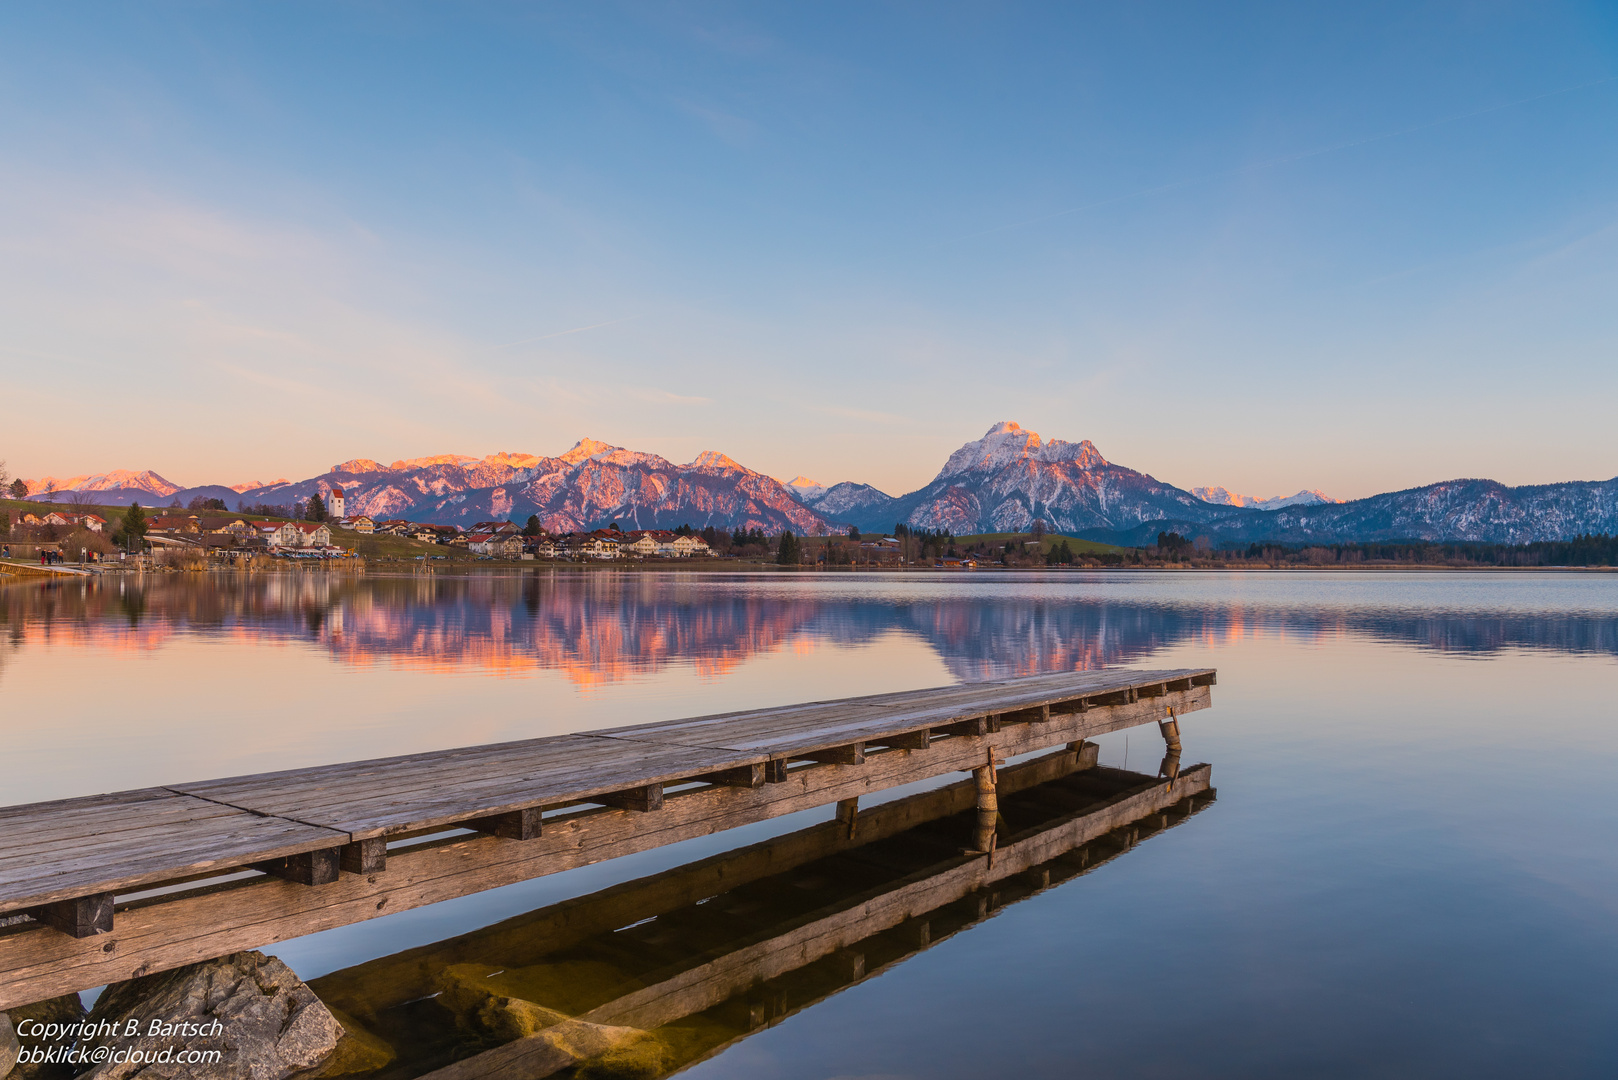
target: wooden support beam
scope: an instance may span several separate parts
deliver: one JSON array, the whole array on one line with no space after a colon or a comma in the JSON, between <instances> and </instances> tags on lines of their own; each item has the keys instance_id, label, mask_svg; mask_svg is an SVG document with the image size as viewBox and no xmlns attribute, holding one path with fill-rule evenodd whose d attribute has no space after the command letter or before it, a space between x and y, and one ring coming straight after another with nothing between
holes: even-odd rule
<instances>
[{"instance_id":1,"label":"wooden support beam","mask_svg":"<svg viewBox=\"0 0 1618 1080\"><path fill-rule=\"evenodd\" d=\"M838 801L836 807L836 821L846 828L846 837L851 840L856 837L857 825L859 814L858 797Z\"/></svg>"},{"instance_id":2,"label":"wooden support beam","mask_svg":"<svg viewBox=\"0 0 1618 1080\"><path fill-rule=\"evenodd\" d=\"M340 869L350 873L364 875L379 873L385 870L387 849L385 838L377 837L346 844L340 850Z\"/></svg>"},{"instance_id":3,"label":"wooden support beam","mask_svg":"<svg viewBox=\"0 0 1618 1080\"><path fill-rule=\"evenodd\" d=\"M747 788L761 788L766 781L767 763L756 763L751 765L696 776L697 780L721 786ZM781 780L785 779L783 772Z\"/></svg>"},{"instance_id":4,"label":"wooden support beam","mask_svg":"<svg viewBox=\"0 0 1618 1080\"><path fill-rule=\"evenodd\" d=\"M662 809L664 802L663 784L651 784L616 792L592 796L589 800L606 806L642 812L650 812Z\"/></svg>"},{"instance_id":5,"label":"wooden support beam","mask_svg":"<svg viewBox=\"0 0 1618 1080\"><path fill-rule=\"evenodd\" d=\"M1052 707L1047 704L1026 709L1018 710L1004 714L1004 721L1012 723L1044 723L1049 722L1052 712Z\"/></svg>"},{"instance_id":6,"label":"wooden support beam","mask_svg":"<svg viewBox=\"0 0 1618 1080\"><path fill-rule=\"evenodd\" d=\"M1193 687L1211 687L1217 684L1217 674L1213 670L1205 673L1193 676L1190 681Z\"/></svg>"},{"instance_id":7,"label":"wooden support beam","mask_svg":"<svg viewBox=\"0 0 1618 1080\"><path fill-rule=\"evenodd\" d=\"M860 765L865 764L864 742L857 742L851 744L803 753L801 758L823 764Z\"/></svg>"},{"instance_id":8,"label":"wooden support beam","mask_svg":"<svg viewBox=\"0 0 1618 1080\"><path fill-rule=\"evenodd\" d=\"M877 741L877 745L898 749L917 750L924 750L928 748L930 738L927 729L922 730L886 736Z\"/></svg>"},{"instance_id":9,"label":"wooden support beam","mask_svg":"<svg viewBox=\"0 0 1618 1080\"><path fill-rule=\"evenodd\" d=\"M966 736L982 736L988 733L988 717L977 717L945 725L935 730L942 734Z\"/></svg>"},{"instance_id":10,"label":"wooden support beam","mask_svg":"<svg viewBox=\"0 0 1618 1080\"><path fill-rule=\"evenodd\" d=\"M765 782L771 784L785 783L788 778L787 759L771 759L765 763Z\"/></svg>"},{"instance_id":11,"label":"wooden support beam","mask_svg":"<svg viewBox=\"0 0 1618 1080\"><path fill-rule=\"evenodd\" d=\"M506 813L470 820L464 823L464 827L493 836L524 841L539 838L542 834L542 812L540 807L532 807Z\"/></svg>"},{"instance_id":12,"label":"wooden support beam","mask_svg":"<svg viewBox=\"0 0 1618 1080\"><path fill-rule=\"evenodd\" d=\"M327 848L252 864L252 869L299 884L307 886L325 885L333 883L338 879L341 848Z\"/></svg>"},{"instance_id":13,"label":"wooden support beam","mask_svg":"<svg viewBox=\"0 0 1618 1080\"><path fill-rule=\"evenodd\" d=\"M113 928L114 896L111 892L62 901L32 909L29 913L36 921L75 938L84 938L111 932Z\"/></svg>"}]
</instances>

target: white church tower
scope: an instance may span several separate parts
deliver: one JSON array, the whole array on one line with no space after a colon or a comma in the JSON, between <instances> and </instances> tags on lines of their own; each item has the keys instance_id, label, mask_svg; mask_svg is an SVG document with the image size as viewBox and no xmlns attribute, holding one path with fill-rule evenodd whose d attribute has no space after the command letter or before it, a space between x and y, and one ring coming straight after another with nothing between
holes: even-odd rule
<instances>
[{"instance_id":1,"label":"white church tower","mask_svg":"<svg viewBox=\"0 0 1618 1080\"><path fill-rule=\"evenodd\" d=\"M328 514L331 518L340 520L346 517L343 488L334 486L330 489L327 508Z\"/></svg>"}]
</instances>

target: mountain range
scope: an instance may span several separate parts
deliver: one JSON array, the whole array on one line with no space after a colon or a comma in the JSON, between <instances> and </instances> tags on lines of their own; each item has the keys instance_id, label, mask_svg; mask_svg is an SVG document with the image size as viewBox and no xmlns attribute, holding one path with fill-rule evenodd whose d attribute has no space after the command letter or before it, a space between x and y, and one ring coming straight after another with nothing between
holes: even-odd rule
<instances>
[{"instance_id":1,"label":"mountain range","mask_svg":"<svg viewBox=\"0 0 1618 1080\"><path fill-rule=\"evenodd\" d=\"M453 454L394 461L352 458L309 480L180 488L154 472L119 471L60 480L27 481L32 499L75 490L93 493L97 503L117 505L219 498L230 504L289 504L341 486L347 514L465 525L492 518L522 520L533 514L552 532L583 531L616 521L624 528L667 528L682 524L817 535L856 526L864 531L887 531L900 521L914 529L946 529L955 535L1026 531L1038 520L1047 530L1111 543L1150 544L1160 530L1207 537L1216 545L1257 541L1300 543L1410 539L1516 543L1567 538L1585 532L1618 532L1618 480L1510 487L1488 480L1454 480L1342 503L1314 490L1268 499L1237 495L1220 486L1185 490L1107 460L1090 441L1046 440L1012 422L1001 422L953 453L929 484L897 497L855 481L824 485L800 476L786 483L747 468L713 450L686 464L584 438L559 457L504 452L481 458Z\"/></svg>"}]
</instances>

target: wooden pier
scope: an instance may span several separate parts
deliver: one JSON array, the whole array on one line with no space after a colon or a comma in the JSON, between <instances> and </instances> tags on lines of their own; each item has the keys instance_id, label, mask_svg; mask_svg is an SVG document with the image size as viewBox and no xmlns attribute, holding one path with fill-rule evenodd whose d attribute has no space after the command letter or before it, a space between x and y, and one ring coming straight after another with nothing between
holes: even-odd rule
<instances>
[{"instance_id":1,"label":"wooden pier","mask_svg":"<svg viewBox=\"0 0 1618 1080\"><path fill-rule=\"evenodd\" d=\"M849 830L857 827L859 797L936 775L971 770L993 782L995 761L1142 724L1163 723L1177 769L1178 734L1171 717L1209 707L1213 670L1066 673L774 708L44 803L0 808L0 924L0 1005L0 1009L280 941L831 803Z\"/></svg>"},{"instance_id":2,"label":"wooden pier","mask_svg":"<svg viewBox=\"0 0 1618 1080\"><path fill-rule=\"evenodd\" d=\"M1095 743L1086 743L1009 766L999 775L1007 839L995 858L961 853L959 841L973 831L977 785L969 780L887 802L865 812L855 837L831 821L543 908L475 931L331 973L310 983L322 1001L345 1012L350 1022L391 1045L408 1071L425 1073L425 1080L535 1080L573 1064L578 1025L602 1024L648 1031L655 1039L666 1025L678 1025L677 1035L664 1041L663 1075L687 1067L856 983L871 978L1012 905L1121 857L1146 838L1178 825L1213 801L1209 765L1192 765L1170 785L1152 776L1096 766ZM500 1017L518 1015L531 1005L574 1019L513 1039ZM467 1029L497 1046L477 1052ZM517 999L504 1010L489 998Z\"/></svg>"}]
</instances>

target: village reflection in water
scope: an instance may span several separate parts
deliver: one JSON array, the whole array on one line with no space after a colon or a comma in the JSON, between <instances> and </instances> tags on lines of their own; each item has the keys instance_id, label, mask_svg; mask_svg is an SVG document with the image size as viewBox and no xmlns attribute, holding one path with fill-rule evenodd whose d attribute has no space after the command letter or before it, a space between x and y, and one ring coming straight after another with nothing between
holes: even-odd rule
<instances>
[{"instance_id":1,"label":"village reflection in water","mask_svg":"<svg viewBox=\"0 0 1618 1080\"><path fill-rule=\"evenodd\" d=\"M1212 804L1211 767L1174 768L1178 782L1096 765L1095 745L1087 742L1002 769L998 844L989 857L976 850L975 786L969 781L883 803L867 810L527 913L476 931L327 974L310 984L370 1049L378 1078L429 1076L436 1080L545 1076L584 1064L578 1075L664 1076L708 1057L983 922L1007 907L1082 876Z\"/></svg>"},{"instance_id":2,"label":"village reflection in water","mask_svg":"<svg viewBox=\"0 0 1618 1080\"><path fill-rule=\"evenodd\" d=\"M1056 581L977 574L967 583L901 575L775 576L716 574L647 574L562 571L516 575L382 577L315 573L134 577L13 586L0 591L0 676L5 653L44 643L112 650L155 650L182 635L313 644L345 664L521 675L556 670L579 686L619 681L679 664L716 676L759 654L819 643L860 646L895 632L931 646L959 682L1133 663L1164 647L1190 642L1214 644L1265 634L1308 640L1353 635L1443 652L1487 654L1512 647L1618 656L1618 625L1604 612L1437 609L1419 606L1320 604L1315 597L1256 602L1252 597L1135 595L1114 588L1119 577L1062 575Z\"/></svg>"}]
</instances>

